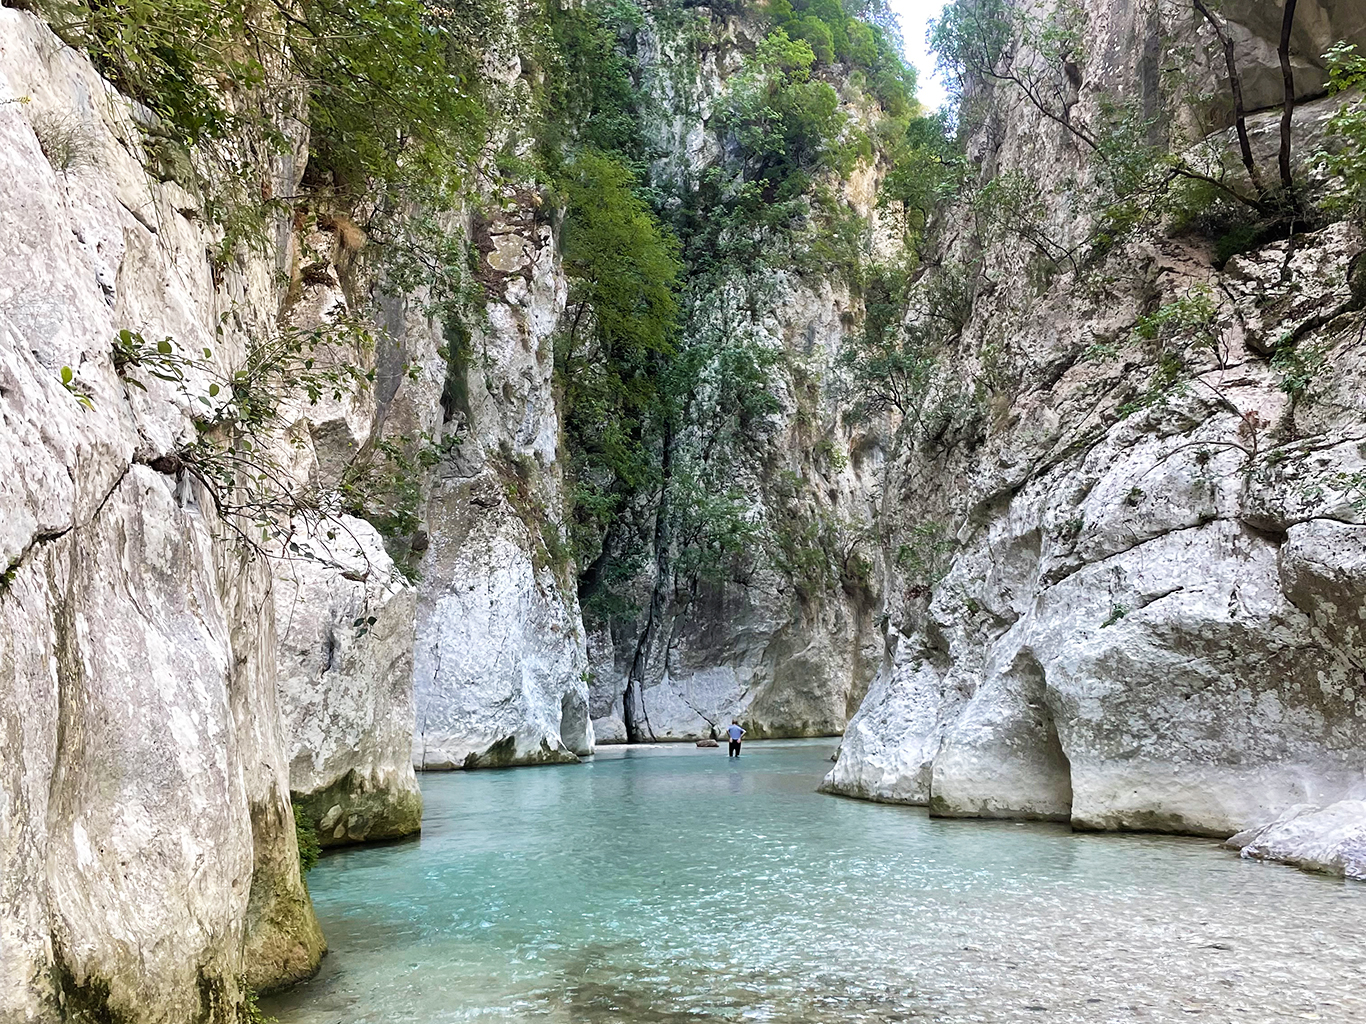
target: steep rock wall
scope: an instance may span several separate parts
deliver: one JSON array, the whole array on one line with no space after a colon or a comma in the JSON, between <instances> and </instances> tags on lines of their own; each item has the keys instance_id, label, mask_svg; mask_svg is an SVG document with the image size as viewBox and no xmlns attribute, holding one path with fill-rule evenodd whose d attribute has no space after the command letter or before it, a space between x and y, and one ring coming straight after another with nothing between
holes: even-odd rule
<instances>
[{"instance_id":1,"label":"steep rock wall","mask_svg":"<svg viewBox=\"0 0 1366 1024\"><path fill-rule=\"evenodd\" d=\"M981 252L971 317L946 364L984 383L974 396L941 379L930 402L966 410L917 435L889 478L883 515L893 542L884 555L889 613L888 655L845 738L826 790L873 799L925 804L937 815L1064 819L1081 828L1158 830L1223 836L1277 819L1292 806L1334 806L1319 819L1343 843L1360 842L1342 823L1362 796L1366 709L1361 697L1360 552L1366 538L1357 491L1365 410L1351 383L1362 370L1355 344L1361 313L1314 319L1325 311L1349 309L1362 234L1351 223L1319 224L1287 241L1265 241L1216 269L1208 243L1159 231L1128 241L1091 266L1050 276L1020 240L988 242ZM1021 172L1038 185L1045 228L1072 244L1086 236L1089 214L1070 203L1067 177L1089 171L1065 133L1001 84L977 93L997 115L968 148L980 167ZM1193 18L1162 24L1140 3L1086 3L1076 114L1094 113L1103 98L1148 96L1153 38L1188 40L1204 31ZM1210 295L1209 345L1186 385L1151 401L1155 354L1134 331L1140 316L1194 295ZM1324 356L1310 394L1293 396L1269 355L1303 324L1299 346ZM1296 113L1297 173L1315 188L1313 153L1337 98L1304 103ZM1277 118L1258 115L1248 125L1259 160L1274 178ZM1249 856L1307 847L1289 823L1244 847ZM1311 10L1314 31L1355 31L1350 4ZM1321 846L1286 858L1344 870L1352 855ZM969 221L950 217L946 233L968 235ZM1262 66L1244 55L1249 78Z\"/></svg>"},{"instance_id":2,"label":"steep rock wall","mask_svg":"<svg viewBox=\"0 0 1366 1024\"><path fill-rule=\"evenodd\" d=\"M0 8L0 209L5 210L0 297L0 456L6 466L0 548L0 706L3 710L3 792L0 811L0 1017L54 1021L72 1013L139 1021L235 1020L240 983L263 990L311 974L325 948L299 870L282 735L274 712L275 653L268 573L218 520L202 491L159 459L192 431L182 398L167 386L131 393L114 372L110 354L116 330L131 325L196 344L215 344L216 315L230 302L268 308L273 266L252 266L215 288L194 198L172 182L151 182L136 159L139 135L129 108L90 67L29 15ZM34 128L44 113L78 119L82 160L59 171L45 158Z\"/></svg>"},{"instance_id":3,"label":"steep rock wall","mask_svg":"<svg viewBox=\"0 0 1366 1024\"><path fill-rule=\"evenodd\" d=\"M862 317L862 298L836 271L803 274L794 267L735 267L694 297L685 330L697 337L730 337L773 355L768 373L780 410L765 423L731 476L713 486L743 490L749 519L763 526L768 543L741 572L699 582L675 572L661 583L657 563L640 575L634 590L639 615L606 623L590 620L591 710L598 742L626 741L624 697L634 665L642 674L643 738L672 741L718 736L733 717L743 722L751 738L837 735L860 702L882 651L874 613L880 602L877 581L859 570L872 551L871 537L886 441L883 423L844 426L828 387L845 335ZM727 96L767 30L755 12L704 8L648 20L632 40L641 65L642 91L648 98L652 185L679 200L712 172L737 158L736 144L723 114ZM899 259L903 243L897 211L879 206L877 192L882 168L865 161L850 176L831 179L867 226L860 256L867 261ZM702 388L692 400L673 464L703 480L725 399ZM817 584L773 555L774 547L808 545L818 531L838 537L831 560L840 563ZM838 79L843 111L857 124L874 124L880 112ZM652 631L650 594L656 586L664 593Z\"/></svg>"},{"instance_id":4,"label":"steep rock wall","mask_svg":"<svg viewBox=\"0 0 1366 1024\"><path fill-rule=\"evenodd\" d=\"M314 557L275 564L274 597L280 640L278 694L290 758L288 783L295 809L315 826L322 846L400 837L420 830L422 802L412 766L414 590L399 577L372 526L348 516L338 522L360 550L316 536L303 545Z\"/></svg>"},{"instance_id":5,"label":"steep rock wall","mask_svg":"<svg viewBox=\"0 0 1366 1024\"><path fill-rule=\"evenodd\" d=\"M526 192L506 199L507 212L473 220L467 229L476 249L483 302L480 320L467 337L450 337L443 417L464 439L451 457L434 471L426 513L429 544L419 563L423 578L418 598L415 667L416 730L412 762L423 770L576 761L593 750L594 734L588 719L585 640L573 577L563 555L563 484L559 460L559 424L552 384L552 337L563 309L567 287L550 223L537 213L538 197Z\"/></svg>"}]
</instances>

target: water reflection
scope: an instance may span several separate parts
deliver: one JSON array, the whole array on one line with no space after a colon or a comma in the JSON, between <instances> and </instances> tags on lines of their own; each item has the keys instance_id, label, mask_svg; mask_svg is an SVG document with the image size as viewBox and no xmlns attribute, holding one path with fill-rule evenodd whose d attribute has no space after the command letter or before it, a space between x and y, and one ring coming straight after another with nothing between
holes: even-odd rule
<instances>
[{"instance_id":1,"label":"water reflection","mask_svg":"<svg viewBox=\"0 0 1366 1024\"><path fill-rule=\"evenodd\" d=\"M330 854L309 880L332 950L318 979L267 1006L286 1024L485 1021L648 1022L772 1021L778 1024L869 1021L1009 1022L1230 1021L1276 1024L1299 1019L1366 1021L1366 887L1312 877L1281 867L1243 863L1206 841L1139 836L1074 835L1059 826L930 820L919 810L834 799L813 793L833 744L750 743L738 764L719 747L607 752L589 766L424 776L427 813L420 843Z\"/></svg>"}]
</instances>

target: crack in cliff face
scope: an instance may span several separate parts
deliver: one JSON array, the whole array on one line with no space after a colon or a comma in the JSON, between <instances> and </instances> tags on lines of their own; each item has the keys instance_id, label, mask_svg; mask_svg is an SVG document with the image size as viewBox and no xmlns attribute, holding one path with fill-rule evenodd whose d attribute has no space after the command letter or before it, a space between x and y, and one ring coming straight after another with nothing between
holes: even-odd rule
<instances>
[{"instance_id":1,"label":"crack in cliff face","mask_svg":"<svg viewBox=\"0 0 1366 1024\"><path fill-rule=\"evenodd\" d=\"M121 487L123 481L135 463L129 462L85 521L71 525L59 530L35 533L26 545L0 575L0 598L2 598L25 561L41 546L57 541L78 530L88 528L96 522L114 493Z\"/></svg>"}]
</instances>

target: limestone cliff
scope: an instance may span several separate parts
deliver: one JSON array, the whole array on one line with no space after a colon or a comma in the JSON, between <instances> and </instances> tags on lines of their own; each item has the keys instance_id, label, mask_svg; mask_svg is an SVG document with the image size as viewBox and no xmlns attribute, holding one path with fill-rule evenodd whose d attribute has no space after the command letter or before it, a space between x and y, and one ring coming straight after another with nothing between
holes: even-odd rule
<instances>
[{"instance_id":1,"label":"limestone cliff","mask_svg":"<svg viewBox=\"0 0 1366 1024\"><path fill-rule=\"evenodd\" d=\"M138 159L138 113L31 15L0 8L0 208L5 211L0 292L0 457L5 467L0 542L0 714L4 737L0 767L0 1018L235 1021L241 985L264 990L311 974L325 949L300 872L289 800L288 759L275 705L277 681L269 571L216 513L207 492L164 459L193 433L184 397L167 383L132 390L116 373L110 351L118 330L131 326L193 346L219 346L214 324L230 303L263 308L272 292L272 264L256 263L215 283L195 198L171 181L150 180ZM54 124L80 147L56 153ZM293 168L284 165L277 186L292 188Z\"/></svg>"},{"instance_id":2,"label":"limestone cliff","mask_svg":"<svg viewBox=\"0 0 1366 1024\"><path fill-rule=\"evenodd\" d=\"M448 378L447 415L464 429L464 440L454 457L436 471L426 512L429 547L419 562L424 576L419 599L415 666L416 716L412 761L423 770L576 761L593 750L594 736L587 712L586 655L574 581L549 555L559 545L563 505L558 422L551 378L551 338L564 307L566 285L550 224L537 214L533 200L524 193L516 212L479 220L475 228L487 242L478 248L484 302L482 318L452 358L460 378Z\"/></svg>"},{"instance_id":3,"label":"limestone cliff","mask_svg":"<svg viewBox=\"0 0 1366 1024\"><path fill-rule=\"evenodd\" d=\"M864 318L857 266L902 259L906 240L900 203L880 203L879 183L886 168L877 154L827 178L858 228L850 253L813 273L796 254L761 257L693 273L678 347L700 349L711 362L668 444L670 478L684 480L673 506L642 526L648 556L631 589L634 613L595 614L589 607L592 713L599 742L683 740L717 736L733 717L743 722L752 738L837 735L860 700L879 657L878 584L868 573L885 436L882 423L842 425L831 385L847 333ZM695 9L668 20L666 5L635 34L651 151L650 185L666 195L665 209L694 204L710 178L745 173L746 153L736 141L732 106L764 47L770 27L757 10ZM752 533L746 548L703 573L688 565L688 544L724 550L727 541L706 538L698 489L730 503ZM725 379L727 352L741 352L764 368L769 408L747 421ZM839 88L841 112L856 130L874 131L884 114L872 98L834 67L823 74ZM585 566L586 589L592 591L596 566ZM637 707L627 712L633 686L638 687Z\"/></svg>"},{"instance_id":4,"label":"limestone cliff","mask_svg":"<svg viewBox=\"0 0 1366 1024\"><path fill-rule=\"evenodd\" d=\"M1359 813L1366 723L1358 609L1366 595L1361 566L1366 540L1358 488L1362 470L1358 282L1362 235L1350 219L1308 215L1272 234L1214 241L1176 213L1083 256L1097 221L1076 188L1098 165L1076 135L1124 104L1147 113L1150 134L1184 120L1191 152L1220 150L1239 174L1223 56L1197 12L1122 1L1041 8L1069 21L1074 56L1032 66L1066 106L1048 113L1005 78L971 80L964 106L981 114L967 147L978 181L1029 182L1014 224L981 231L986 203L944 212L937 250L969 305L884 492L887 654L824 786L836 793L929 806L936 815L1068 820L1078 828L1155 830L1225 836L1311 806L1335 808L1263 831L1243 851L1359 874L1361 831L1344 825ZM1319 160L1325 121L1344 99L1323 96L1319 56L1333 40L1362 40L1356 4L1302 4L1293 40L1300 105L1294 113L1294 172L1312 207L1328 188ZM1252 108L1280 102L1279 27L1259 5L1228 5L1221 28L1237 45L1255 160L1275 179L1280 112ZM1207 89L1205 114L1195 115L1173 95L1175 70ZM1293 852L1317 821L1332 833L1337 851ZM1298 359L1312 361L1312 385L1290 378ZM931 271L920 281L920 302L945 275ZM1185 346L1187 370L1176 373L1172 346Z\"/></svg>"}]
</instances>

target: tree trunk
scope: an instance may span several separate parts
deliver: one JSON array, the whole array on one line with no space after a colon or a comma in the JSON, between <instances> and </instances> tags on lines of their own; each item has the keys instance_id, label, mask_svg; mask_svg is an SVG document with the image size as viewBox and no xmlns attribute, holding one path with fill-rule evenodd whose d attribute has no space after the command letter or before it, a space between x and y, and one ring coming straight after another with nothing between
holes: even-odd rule
<instances>
[{"instance_id":1,"label":"tree trunk","mask_svg":"<svg viewBox=\"0 0 1366 1024\"><path fill-rule=\"evenodd\" d=\"M1229 78L1234 107L1235 123L1242 159L1254 188L1260 197L1265 191L1252 151L1246 124L1246 116L1241 79L1236 64L1233 39L1203 0L1193 0L1194 6L1213 28L1224 51L1226 67Z\"/></svg>"},{"instance_id":2,"label":"tree trunk","mask_svg":"<svg viewBox=\"0 0 1366 1024\"><path fill-rule=\"evenodd\" d=\"M623 716L628 742L635 743L656 741L642 697L649 655L657 633L664 623L665 598L670 572L669 488L671 480L673 433L671 425L666 425L663 439L661 462L661 487L655 523L656 575L646 616L646 623L637 644L623 697Z\"/></svg>"},{"instance_id":3,"label":"tree trunk","mask_svg":"<svg viewBox=\"0 0 1366 1024\"><path fill-rule=\"evenodd\" d=\"M1283 110L1280 128L1279 170L1282 187L1289 193L1293 187L1293 179L1291 165L1291 141L1293 114L1295 106L1295 90L1293 70L1290 59L1290 47L1291 33L1298 0L1285 0L1283 20L1279 48L1279 55L1284 85Z\"/></svg>"}]
</instances>

